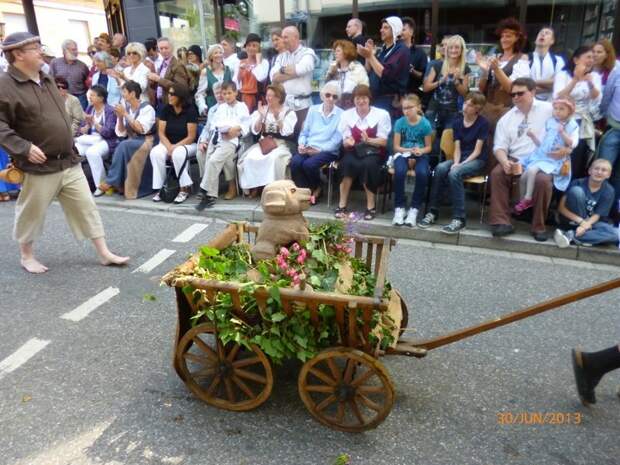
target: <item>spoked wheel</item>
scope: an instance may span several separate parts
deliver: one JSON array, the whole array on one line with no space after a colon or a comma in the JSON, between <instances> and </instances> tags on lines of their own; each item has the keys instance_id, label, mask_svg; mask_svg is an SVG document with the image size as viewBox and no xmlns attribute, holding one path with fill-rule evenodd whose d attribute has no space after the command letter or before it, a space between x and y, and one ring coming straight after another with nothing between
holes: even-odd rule
<instances>
[{"instance_id":1,"label":"spoked wheel","mask_svg":"<svg viewBox=\"0 0 620 465\"><path fill-rule=\"evenodd\" d=\"M273 388L273 376L271 364L260 348L253 345L251 351L240 345L232 342L224 345L214 333L214 324L206 323L194 327L185 334L178 345L176 356L176 363L181 373L181 377L192 392L203 401L218 408L235 411L244 411L254 409L267 400Z\"/></svg>"},{"instance_id":2,"label":"spoked wheel","mask_svg":"<svg viewBox=\"0 0 620 465\"><path fill-rule=\"evenodd\" d=\"M360 432L375 428L384 420L391 411L394 401L394 385L387 371L379 361L361 351L345 347L325 350L304 364L299 375L298 384L300 396L310 413L320 422L334 429L349 432Z\"/></svg>"}]
</instances>

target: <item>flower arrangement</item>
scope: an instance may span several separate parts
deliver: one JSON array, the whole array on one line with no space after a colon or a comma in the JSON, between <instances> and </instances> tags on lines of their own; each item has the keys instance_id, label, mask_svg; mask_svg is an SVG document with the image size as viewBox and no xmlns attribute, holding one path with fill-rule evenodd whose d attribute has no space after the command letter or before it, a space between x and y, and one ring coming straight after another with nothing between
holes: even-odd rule
<instances>
[{"instance_id":1,"label":"flower arrangement","mask_svg":"<svg viewBox=\"0 0 620 465\"><path fill-rule=\"evenodd\" d=\"M310 310L301 304L296 304L291 315L284 312L279 290L286 287L323 292L344 292L358 296L373 296L376 279L365 263L351 255L354 240L350 236L351 228L340 222L330 222L320 225L309 225L309 239L303 243L293 243L286 247L281 247L275 258L254 263L247 243L234 244L221 251L210 247L202 247L193 275L207 280L232 281L239 284L241 305L244 313L244 319L235 314L231 294L224 292L218 293L209 305L204 298L206 291L187 286L183 290L191 297L198 310L193 318L197 322L207 320L215 324L220 339L225 343L232 341L247 346L256 343L276 364L287 358L296 358L305 361L317 354L322 349L335 345L340 337L333 307L323 304L318 305L319 325L311 323ZM371 343L385 348L394 342L393 326L379 311L374 311L370 325L373 330L369 337ZM259 286L267 289L269 293L265 305L259 306L254 293ZM386 283L383 297L389 296L391 286ZM341 270L349 268L346 283ZM358 326L362 326L361 315L357 315Z\"/></svg>"}]
</instances>

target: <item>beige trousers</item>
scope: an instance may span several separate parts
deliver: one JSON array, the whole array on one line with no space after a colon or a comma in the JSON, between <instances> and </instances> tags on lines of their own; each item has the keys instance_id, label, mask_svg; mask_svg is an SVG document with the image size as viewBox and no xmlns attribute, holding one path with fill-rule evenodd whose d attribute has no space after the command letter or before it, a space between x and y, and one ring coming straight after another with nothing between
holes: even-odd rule
<instances>
[{"instance_id":1,"label":"beige trousers","mask_svg":"<svg viewBox=\"0 0 620 465\"><path fill-rule=\"evenodd\" d=\"M32 242L40 237L42 233L46 212L52 201L57 198L62 207L72 232L78 240L100 238L105 236L101 219L81 166L79 164L58 173L38 175L26 173L20 194L17 201L13 237L21 244Z\"/></svg>"},{"instance_id":2,"label":"beige trousers","mask_svg":"<svg viewBox=\"0 0 620 465\"><path fill-rule=\"evenodd\" d=\"M234 179L235 171L236 146L228 141L220 141L212 151L210 145L207 153L205 163L205 168L200 187L207 192L208 196L218 197L219 187L219 175L223 170L226 181L230 181Z\"/></svg>"}]
</instances>

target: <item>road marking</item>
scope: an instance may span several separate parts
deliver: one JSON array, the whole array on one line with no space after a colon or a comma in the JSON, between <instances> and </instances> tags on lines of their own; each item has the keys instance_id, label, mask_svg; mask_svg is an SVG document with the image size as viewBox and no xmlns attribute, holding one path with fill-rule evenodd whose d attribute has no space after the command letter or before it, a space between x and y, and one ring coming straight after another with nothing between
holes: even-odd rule
<instances>
[{"instance_id":1,"label":"road marking","mask_svg":"<svg viewBox=\"0 0 620 465\"><path fill-rule=\"evenodd\" d=\"M174 238L172 242L186 243L193 239L197 234L201 232L209 226L203 223L195 223Z\"/></svg>"},{"instance_id":2,"label":"road marking","mask_svg":"<svg viewBox=\"0 0 620 465\"><path fill-rule=\"evenodd\" d=\"M39 338L33 338L29 340L21 347L11 355L0 362L0 379L12 372L28 361L32 357L48 345L50 341L38 339Z\"/></svg>"},{"instance_id":3,"label":"road marking","mask_svg":"<svg viewBox=\"0 0 620 465\"><path fill-rule=\"evenodd\" d=\"M140 272L144 273L148 273L158 266L175 253L175 250L166 249L162 249L154 256L142 265L133 271L132 273Z\"/></svg>"},{"instance_id":4,"label":"road marking","mask_svg":"<svg viewBox=\"0 0 620 465\"><path fill-rule=\"evenodd\" d=\"M62 315L59 317L71 321L78 322L84 318L97 308L108 301L113 297L119 294L120 292L119 288L109 287L91 298L73 310Z\"/></svg>"}]
</instances>

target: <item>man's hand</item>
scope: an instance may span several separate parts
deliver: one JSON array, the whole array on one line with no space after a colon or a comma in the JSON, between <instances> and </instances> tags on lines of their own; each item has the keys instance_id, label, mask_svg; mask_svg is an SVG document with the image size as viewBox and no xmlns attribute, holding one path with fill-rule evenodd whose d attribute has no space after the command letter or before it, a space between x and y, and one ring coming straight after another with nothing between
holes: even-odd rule
<instances>
[{"instance_id":1,"label":"man's hand","mask_svg":"<svg viewBox=\"0 0 620 465\"><path fill-rule=\"evenodd\" d=\"M548 155L557 160L562 159L570 155L572 151L572 148L564 147L555 147L554 150L549 153L550 154Z\"/></svg>"},{"instance_id":2,"label":"man's hand","mask_svg":"<svg viewBox=\"0 0 620 465\"><path fill-rule=\"evenodd\" d=\"M295 76L296 72L294 63L283 67L284 70L284 74L288 76Z\"/></svg>"},{"instance_id":3,"label":"man's hand","mask_svg":"<svg viewBox=\"0 0 620 465\"><path fill-rule=\"evenodd\" d=\"M34 144L31 144L30 150L27 158L30 163L36 164L40 164L44 163L47 159L46 155L43 152L43 151Z\"/></svg>"},{"instance_id":4,"label":"man's hand","mask_svg":"<svg viewBox=\"0 0 620 465\"><path fill-rule=\"evenodd\" d=\"M516 163L514 163L507 159L508 160L503 161L501 164L503 170L506 175L512 175L513 173L513 165Z\"/></svg>"},{"instance_id":5,"label":"man's hand","mask_svg":"<svg viewBox=\"0 0 620 465\"><path fill-rule=\"evenodd\" d=\"M580 225L580 226L577 227L575 231L575 235L576 237L580 237L583 236L588 229L585 227Z\"/></svg>"},{"instance_id":6,"label":"man's hand","mask_svg":"<svg viewBox=\"0 0 620 465\"><path fill-rule=\"evenodd\" d=\"M150 81L157 82L161 79L159 75L157 73L153 73L151 72L147 74L147 77Z\"/></svg>"}]
</instances>

